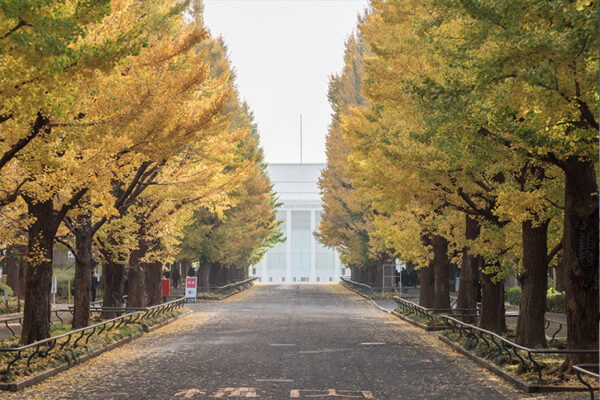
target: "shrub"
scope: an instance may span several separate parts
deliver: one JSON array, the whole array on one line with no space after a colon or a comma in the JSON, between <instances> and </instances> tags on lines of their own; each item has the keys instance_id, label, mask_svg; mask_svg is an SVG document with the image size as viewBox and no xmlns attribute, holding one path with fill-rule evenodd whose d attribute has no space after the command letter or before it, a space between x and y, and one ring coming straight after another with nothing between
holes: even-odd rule
<instances>
[{"instance_id":1,"label":"shrub","mask_svg":"<svg viewBox=\"0 0 600 400\"><path fill-rule=\"evenodd\" d=\"M11 287L5 284L0 284L0 296L4 297L5 294L8 297L13 296L13 291Z\"/></svg>"},{"instance_id":2,"label":"shrub","mask_svg":"<svg viewBox=\"0 0 600 400\"><path fill-rule=\"evenodd\" d=\"M521 296L521 287L517 286L516 286L507 290L505 296L505 300L511 304L514 305L518 305L520 304Z\"/></svg>"},{"instance_id":3,"label":"shrub","mask_svg":"<svg viewBox=\"0 0 600 400\"><path fill-rule=\"evenodd\" d=\"M553 293L547 293L546 312L565 313L565 296L564 292L555 292Z\"/></svg>"}]
</instances>

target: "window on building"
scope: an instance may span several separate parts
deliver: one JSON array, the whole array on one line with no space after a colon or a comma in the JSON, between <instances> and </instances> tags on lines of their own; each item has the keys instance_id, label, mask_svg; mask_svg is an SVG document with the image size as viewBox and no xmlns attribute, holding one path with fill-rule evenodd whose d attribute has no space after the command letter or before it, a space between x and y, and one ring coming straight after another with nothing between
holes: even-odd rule
<instances>
[{"instance_id":1,"label":"window on building","mask_svg":"<svg viewBox=\"0 0 600 400\"><path fill-rule=\"evenodd\" d=\"M299 274L310 275L311 251L311 242L312 238L311 225L311 211L291 211L291 267L295 274Z\"/></svg>"},{"instance_id":2,"label":"window on building","mask_svg":"<svg viewBox=\"0 0 600 400\"><path fill-rule=\"evenodd\" d=\"M286 270L286 252L287 246L285 242L279 242L266 254L267 271L274 271L274 272ZM287 230L287 225L288 221L286 219L287 214L285 210L279 210L277 213L277 220L284 220L280 226L280 228L285 238Z\"/></svg>"}]
</instances>

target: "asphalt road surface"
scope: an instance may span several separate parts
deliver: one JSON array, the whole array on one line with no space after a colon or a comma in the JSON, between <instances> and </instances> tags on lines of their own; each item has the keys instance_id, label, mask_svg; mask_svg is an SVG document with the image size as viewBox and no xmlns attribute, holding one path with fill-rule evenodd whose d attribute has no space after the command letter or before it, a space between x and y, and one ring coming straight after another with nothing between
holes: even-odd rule
<instances>
[{"instance_id":1,"label":"asphalt road surface","mask_svg":"<svg viewBox=\"0 0 600 400\"><path fill-rule=\"evenodd\" d=\"M217 398L304 399L338 400L343 399L483 399L487 400L533 398L511 388L439 342L434 334L425 333L379 310L369 302L336 284L263 284L254 287L223 302L201 303L189 305L193 312L173 323L137 340L60 374L38 385L15 394L2 393L0 398L29 399L213 399ZM563 393L560 397L538 396L547 399L567 398ZM588 398L584 393L569 398Z\"/></svg>"}]
</instances>

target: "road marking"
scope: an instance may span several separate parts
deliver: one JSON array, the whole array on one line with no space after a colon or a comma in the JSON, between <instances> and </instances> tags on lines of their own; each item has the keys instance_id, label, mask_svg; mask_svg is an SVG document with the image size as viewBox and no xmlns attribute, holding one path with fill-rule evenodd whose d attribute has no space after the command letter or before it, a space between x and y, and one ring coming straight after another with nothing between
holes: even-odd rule
<instances>
[{"instance_id":1,"label":"road marking","mask_svg":"<svg viewBox=\"0 0 600 400\"><path fill-rule=\"evenodd\" d=\"M274 347L292 347L297 345L295 344L290 344L276 343L272 343L274 344L269 344L269 346Z\"/></svg>"},{"instance_id":2,"label":"road marking","mask_svg":"<svg viewBox=\"0 0 600 400\"><path fill-rule=\"evenodd\" d=\"M361 343L362 346L371 346L384 345L387 343L379 342L364 342L366 343Z\"/></svg>"},{"instance_id":3,"label":"road marking","mask_svg":"<svg viewBox=\"0 0 600 400\"><path fill-rule=\"evenodd\" d=\"M201 390L192 388L193 389L189 389L181 391L175 394L175 397L183 396L185 398L191 398L195 396L197 394L202 394L202 395L206 394L206 392Z\"/></svg>"},{"instance_id":4,"label":"road marking","mask_svg":"<svg viewBox=\"0 0 600 400\"><path fill-rule=\"evenodd\" d=\"M330 397L347 398L370 399L374 399L373 393L369 391L355 390L338 390L334 389L316 390L303 390L295 389L290 391L290 398L309 398Z\"/></svg>"},{"instance_id":5,"label":"road marking","mask_svg":"<svg viewBox=\"0 0 600 400\"><path fill-rule=\"evenodd\" d=\"M267 382L286 383L291 383L295 381L292 379L279 378L275 378L273 379L255 379L256 382Z\"/></svg>"},{"instance_id":6,"label":"road marking","mask_svg":"<svg viewBox=\"0 0 600 400\"><path fill-rule=\"evenodd\" d=\"M347 348L340 348L338 349L326 349L316 350L300 351L297 353L302 354L312 354L327 353L334 352L349 351L353 349Z\"/></svg>"},{"instance_id":7,"label":"road marking","mask_svg":"<svg viewBox=\"0 0 600 400\"><path fill-rule=\"evenodd\" d=\"M260 397L256 392L256 388L246 387L242 387L238 388L221 388L211 396L215 398L232 397L236 397L255 398Z\"/></svg>"}]
</instances>

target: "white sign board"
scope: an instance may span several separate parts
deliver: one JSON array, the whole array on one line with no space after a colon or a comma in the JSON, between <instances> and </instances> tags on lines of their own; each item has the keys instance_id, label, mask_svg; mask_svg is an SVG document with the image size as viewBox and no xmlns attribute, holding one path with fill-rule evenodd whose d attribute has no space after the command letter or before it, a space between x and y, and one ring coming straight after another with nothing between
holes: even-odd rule
<instances>
[{"instance_id":1,"label":"white sign board","mask_svg":"<svg viewBox=\"0 0 600 400\"><path fill-rule=\"evenodd\" d=\"M52 276L51 293L54 294L57 292L57 278L56 276Z\"/></svg>"},{"instance_id":2,"label":"white sign board","mask_svg":"<svg viewBox=\"0 0 600 400\"><path fill-rule=\"evenodd\" d=\"M188 302L195 302L196 298L197 284L197 278L195 277L186 277L186 287L185 298L186 296Z\"/></svg>"}]
</instances>

